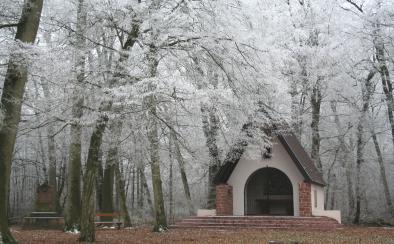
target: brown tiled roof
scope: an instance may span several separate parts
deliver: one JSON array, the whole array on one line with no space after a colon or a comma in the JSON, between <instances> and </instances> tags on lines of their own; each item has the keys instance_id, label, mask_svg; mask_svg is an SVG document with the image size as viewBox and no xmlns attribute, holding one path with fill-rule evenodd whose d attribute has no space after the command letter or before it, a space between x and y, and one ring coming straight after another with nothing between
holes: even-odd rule
<instances>
[{"instance_id":1,"label":"brown tiled roof","mask_svg":"<svg viewBox=\"0 0 394 244\"><path fill-rule=\"evenodd\" d=\"M288 133L284 134L278 135L278 139L285 148L303 175L306 180L310 181L319 185L324 185L326 184L321 173L319 172L310 156L308 154L304 149L299 141L296 136L292 133Z\"/></svg>"},{"instance_id":2,"label":"brown tiled roof","mask_svg":"<svg viewBox=\"0 0 394 244\"><path fill-rule=\"evenodd\" d=\"M290 133L286 133L282 134L278 134L278 138L281 143L289 154L295 164L304 177L305 181L311 182L323 186L326 184L323 179L322 174L318 170L310 157L304 149L294 134ZM233 147L231 147L229 152L226 157L214 180L215 184L226 183L231 175L233 171L240 159L248 144L247 140L240 140L235 143Z\"/></svg>"}]
</instances>

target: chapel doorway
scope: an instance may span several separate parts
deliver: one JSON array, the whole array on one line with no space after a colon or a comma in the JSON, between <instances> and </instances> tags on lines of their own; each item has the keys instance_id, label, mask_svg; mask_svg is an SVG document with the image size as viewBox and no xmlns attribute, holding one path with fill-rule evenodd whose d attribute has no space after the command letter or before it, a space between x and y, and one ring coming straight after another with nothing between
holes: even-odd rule
<instances>
[{"instance_id":1,"label":"chapel doorway","mask_svg":"<svg viewBox=\"0 0 394 244\"><path fill-rule=\"evenodd\" d=\"M266 215L289 216L294 216L293 197L293 188L291 182L285 173L275 168L266 167L258 170L251 175L248 180L245 187L245 215Z\"/></svg>"}]
</instances>

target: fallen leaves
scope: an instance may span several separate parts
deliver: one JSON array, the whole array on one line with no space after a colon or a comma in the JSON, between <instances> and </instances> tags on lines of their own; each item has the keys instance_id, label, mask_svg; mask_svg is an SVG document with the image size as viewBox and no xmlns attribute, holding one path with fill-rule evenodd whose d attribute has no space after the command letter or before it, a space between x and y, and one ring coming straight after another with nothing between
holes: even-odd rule
<instances>
[{"instance_id":1,"label":"fallen leaves","mask_svg":"<svg viewBox=\"0 0 394 244\"><path fill-rule=\"evenodd\" d=\"M345 227L339 230L326 232L316 231L296 231L274 230L226 230L222 231L205 229L199 230L172 229L162 233L157 233L151 232L152 228L145 227L136 228L116 230L108 229L98 229L96 233L97 243L111 243L115 244L122 243L155 243L159 244L174 243L205 243L209 244L226 243L236 244L241 243L269 243L269 241L276 243L330 243L334 244L351 243L363 243L394 244L394 228L376 228L354 227ZM32 244L41 243L77 243L78 235L72 235L56 230L28 230L12 229L12 232L19 242Z\"/></svg>"}]
</instances>

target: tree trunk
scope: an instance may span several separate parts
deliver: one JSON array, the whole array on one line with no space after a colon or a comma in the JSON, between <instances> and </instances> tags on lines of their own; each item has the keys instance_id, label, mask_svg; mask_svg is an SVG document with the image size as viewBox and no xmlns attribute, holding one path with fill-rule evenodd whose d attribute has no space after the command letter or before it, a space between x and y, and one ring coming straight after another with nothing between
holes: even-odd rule
<instances>
[{"instance_id":1,"label":"tree trunk","mask_svg":"<svg viewBox=\"0 0 394 244\"><path fill-rule=\"evenodd\" d=\"M386 61L385 48L380 32L380 25L381 24L377 23L375 39L374 42L376 54L376 59L378 62L378 69L382 83L382 87L386 98L387 114L390 123L391 131L391 140L394 147L394 108L393 87ZM389 209L390 214L394 219L394 207L391 201L390 192L387 185L388 185L385 171L383 159L380 161L378 154L378 161L380 169L380 172L385 194L386 202ZM373 138L375 145L376 152L378 153L379 145L377 144L376 135L374 134L372 135L376 138Z\"/></svg>"},{"instance_id":2,"label":"tree trunk","mask_svg":"<svg viewBox=\"0 0 394 244\"><path fill-rule=\"evenodd\" d=\"M141 209L143 205L142 192L141 174L140 165L138 165L136 175L137 173L136 185L137 193L136 191L137 205L137 209ZM141 165L143 164L141 163L140 163Z\"/></svg>"},{"instance_id":3,"label":"tree trunk","mask_svg":"<svg viewBox=\"0 0 394 244\"><path fill-rule=\"evenodd\" d=\"M168 222L172 223L173 219L174 202L173 197L173 153L172 140L170 135L169 138L169 159L170 163L169 176L169 212L168 217L169 221Z\"/></svg>"},{"instance_id":4,"label":"tree trunk","mask_svg":"<svg viewBox=\"0 0 394 244\"><path fill-rule=\"evenodd\" d=\"M67 177L67 192L68 196L66 201L65 218L65 231L79 229L81 208L81 171L81 139L82 129L80 124L77 121L76 124L71 125L71 142L69 152L68 170Z\"/></svg>"},{"instance_id":5,"label":"tree trunk","mask_svg":"<svg viewBox=\"0 0 394 244\"><path fill-rule=\"evenodd\" d=\"M108 119L107 115L104 113L102 113L99 119L96 123L94 130L91 137L86 166L86 171L84 177L83 193L82 202L81 227L81 232L79 240L87 242L95 242L95 227L94 223L95 213L95 184L97 173L99 157L100 153L100 149L102 141L102 137L104 133ZM108 107L100 110L103 111L108 111Z\"/></svg>"},{"instance_id":6,"label":"tree trunk","mask_svg":"<svg viewBox=\"0 0 394 244\"><path fill-rule=\"evenodd\" d=\"M370 102L373 92L373 88L372 79L376 72L371 71L366 78L362 88L362 107L360 116L357 128L357 149L356 172L356 189L355 193L356 199L356 203L355 216L353 222L357 224L360 222L361 210L361 193L362 195L361 186L361 168L365 162L364 155L364 148L366 144L364 129L366 122L366 118L369 107Z\"/></svg>"},{"instance_id":7,"label":"tree trunk","mask_svg":"<svg viewBox=\"0 0 394 244\"><path fill-rule=\"evenodd\" d=\"M141 208L143 207L144 197L143 198L144 194L143 191L145 190L146 199L150 210L151 210L152 216L155 214L155 209L154 211L153 204L151 198L151 194L148 186L147 181L144 170L141 163L141 167L138 169L140 180L140 191L139 195L140 195L138 206L139 204L139 208Z\"/></svg>"},{"instance_id":8,"label":"tree trunk","mask_svg":"<svg viewBox=\"0 0 394 244\"><path fill-rule=\"evenodd\" d=\"M382 87L384 94L385 94L388 118L390 125L391 129L392 141L394 147L394 107L393 88L389 70L386 61L387 63L385 52L385 47L384 42L381 36L380 29L380 23L376 23L376 29L374 35L375 36L374 43L375 48L376 58L378 65L377 69L380 75L381 79Z\"/></svg>"},{"instance_id":9,"label":"tree trunk","mask_svg":"<svg viewBox=\"0 0 394 244\"><path fill-rule=\"evenodd\" d=\"M210 159L208 166L208 174L207 197L206 208L211 209L216 208L216 195L215 186L213 180L220 167L221 162L220 159L219 150L217 144L217 136L219 128L219 120L216 114L216 108L214 104L216 102L211 101L212 105L209 106L208 104L202 102L200 106L203 132L206 139L206 146L207 146ZM200 74L202 79L208 79L208 83L217 89L218 81L218 76L213 69L208 68L209 72L205 72L200 66L198 57L193 57L192 59L197 68L197 72ZM198 85L198 89L201 89L207 85Z\"/></svg>"},{"instance_id":10,"label":"tree trunk","mask_svg":"<svg viewBox=\"0 0 394 244\"><path fill-rule=\"evenodd\" d=\"M355 207L354 192L353 179L352 178L353 158L349 159L351 152L347 145L345 141L344 134L344 132L342 132L342 126L340 122L339 117L336 106L336 102L335 101L331 101L331 108L333 112L334 116L334 120L337 127L338 132L339 136L338 135L339 146L337 146L343 150L344 155L342 160L343 164L343 168L345 169L346 180L347 182L346 186L347 186L348 204L349 214L348 212L349 217L353 215L353 211Z\"/></svg>"},{"instance_id":11,"label":"tree trunk","mask_svg":"<svg viewBox=\"0 0 394 244\"><path fill-rule=\"evenodd\" d=\"M150 116L148 137L150 144L150 155L151 165L152 183L154 200L155 218L154 231L161 231L167 229L167 223L165 214L163 193L162 188L162 184L160 168L159 144L158 133L158 128L157 121L155 116L156 112L156 99L153 95L148 98Z\"/></svg>"},{"instance_id":12,"label":"tree trunk","mask_svg":"<svg viewBox=\"0 0 394 244\"><path fill-rule=\"evenodd\" d=\"M56 176L57 172L56 151L56 144L54 135L55 131L53 124L52 123L54 122L52 122L48 124L47 131L47 136L48 158L49 169L48 176L48 183L54 187L55 191L54 196L53 194L54 199L53 200L55 203L56 207L56 211L60 212L60 208L59 207L60 205L57 192L57 187L58 189ZM42 86L45 98L47 102L51 99L48 85L44 83ZM48 103L47 108L50 109L50 105Z\"/></svg>"},{"instance_id":13,"label":"tree trunk","mask_svg":"<svg viewBox=\"0 0 394 244\"><path fill-rule=\"evenodd\" d=\"M113 196L114 178L114 172L118 162L118 153L120 142L119 144L123 124L120 118L114 118L111 123L109 127L111 133L110 146L107 157L106 166L104 172L103 188L102 197L103 195L102 202L102 211L108 213L112 213L114 210L113 202L114 198ZM109 217L105 220L112 220L112 217ZM118 109L114 109L116 113L119 112Z\"/></svg>"},{"instance_id":14,"label":"tree trunk","mask_svg":"<svg viewBox=\"0 0 394 244\"><path fill-rule=\"evenodd\" d=\"M388 210L389 213L392 219L394 219L394 206L392 202L391 197L388 181L387 181L385 165L383 159L382 153L378 142L376 132L375 134L374 130L372 126L371 131L372 137L376 153L377 154L379 167L381 180L382 181L383 189Z\"/></svg>"},{"instance_id":15,"label":"tree trunk","mask_svg":"<svg viewBox=\"0 0 394 244\"><path fill-rule=\"evenodd\" d=\"M47 140L49 168L48 181L49 185L55 186L54 187L55 191L57 191L57 181L56 176L57 172L56 151L56 144L55 140L54 135L55 130L52 122L48 124L47 131ZM46 102L47 104L46 106L48 110L47 113L51 112L50 111L51 105L51 97L49 88L47 83L41 80L41 84ZM49 47L52 47L51 42L51 34L49 31L45 37L45 41ZM57 207L59 204L58 200L57 198L55 199ZM47 114L47 119L51 119L50 118ZM57 192L54 194L57 195Z\"/></svg>"},{"instance_id":16,"label":"tree trunk","mask_svg":"<svg viewBox=\"0 0 394 244\"><path fill-rule=\"evenodd\" d=\"M312 118L311 126L312 132L312 142L311 157L315 163L319 171L322 172L322 166L320 158L320 133L319 129L320 115L320 109L322 100L321 87L321 77L319 77L318 80L314 86L312 92L311 96Z\"/></svg>"},{"instance_id":17,"label":"tree trunk","mask_svg":"<svg viewBox=\"0 0 394 244\"><path fill-rule=\"evenodd\" d=\"M180 150L179 143L175 132L171 131L172 136L174 139L175 153L176 159L178 163L181 176L181 178L186 199L189 212L190 216L194 214L194 207L193 207L189 185L185 169L185 163L184 159Z\"/></svg>"},{"instance_id":18,"label":"tree trunk","mask_svg":"<svg viewBox=\"0 0 394 244\"><path fill-rule=\"evenodd\" d=\"M103 197L103 181L104 175L102 161L102 150L100 150L99 161L97 167L98 167L96 181L96 208L98 211L102 211L103 207L102 203Z\"/></svg>"},{"instance_id":19,"label":"tree trunk","mask_svg":"<svg viewBox=\"0 0 394 244\"><path fill-rule=\"evenodd\" d=\"M120 200L120 208L122 215L123 213L124 221L124 225L125 227L129 227L132 226L132 225L129 213L126 202L127 202L125 190L124 181L122 178L122 175L119 168L119 162L118 159L114 168L116 180L116 187Z\"/></svg>"},{"instance_id":20,"label":"tree trunk","mask_svg":"<svg viewBox=\"0 0 394 244\"><path fill-rule=\"evenodd\" d=\"M100 114L91 138L87 164L87 170L84 182L84 192L82 204L81 227L81 231L80 240L83 241L91 242L95 240L94 222L95 209L94 202L95 198L93 195L97 171L98 157L100 150L102 139L102 135L104 132L107 125L108 118L106 113L112 109L113 99L109 97L108 101L102 101L99 108ZM122 51L120 54L112 79L109 80L108 85L109 88L113 88L122 77L124 77L124 62L126 62L129 56L129 52L134 45L139 34L139 24L133 23L131 32L129 34L126 41L122 47ZM90 159L89 156L90 154L92 154Z\"/></svg>"},{"instance_id":21,"label":"tree trunk","mask_svg":"<svg viewBox=\"0 0 394 244\"><path fill-rule=\"evenodd\" d=\"M62 161L61 165L60 165L58 181L57 182L56 201L57 206L56 207L58 213L63 213L64 208L64 204L61 203L61 197L64 190L65 183L66 179L66 173L65 175L66 170L65 161Z\"/></svg>"},{"instance_id":22,"label":"tree trunk","mask_svg":"<svg viewBox=\"0 0 394 244\"><path fill-rule=\"evenodd\" d=\"M332 170L333 170L336 163L338 154L340 150L339 146L335 151L335 155L333 161L328 168L327 173L327 183L325 191L325 201L324 205L325 209L329 209L328 204L329 199L329 195L330 191L333 192L333 190L331 189L335 183L336 182L332 179L336 176L332 174Z\"/></svg>"},{"instance_id":23,"label":"tree trunk","mask_svg":"<svg viewBox=\"0 0 394 244\"><path fill-rule=\"evenodd\" d=\"M21 111L22 101L25 89L25 85L27 81L27 76L28 68L24 62L23 52L12 53L9 59L8 66L5 78L1 99L1 108L3 109L4 117L0 124L0 231L3 242L8 243L16 243L16 241L10 233L8 223L8 213L7 213L9 194L9 183L11 171L12 158ZM37 33L40 21L41 13L43 5L43 0L28 0L24 2L21 17L18 24L15 39L24 43L34 43Z\"/></svg>"},{"instance_id":24,"label":"tree trunk","mask_svg":"<svg viewBox=\"0 0 394 244\"><path fill-rule=\"evenodd\" d=\"M53 135L54 133L54 129L52 125L49 125L47 130L48 140L48 152L49 168L48 179L48 183L56 188L57 186L56 173L57 169L56 156L56 148L55 139Z\"/></svg>"},{"instance_id":25,"label":"tree trunk","mask_svg":"<svg viewBox=\"0 0 394 244\"><path fill-rule=\"evenodd\" d=\"M39 146L39 151L41 155L42 165L42 172L44 177L43 181L47 181L48 179L48 172L46 162L47 162L46 151L44 150L44 146L42 134L40 129L37 129L38 142ZM39 124L40 122L39 120L37 116L36 123ZM39 175L38 181L40 182L41 177Z\"/></svg>"},{"instance_id":26,"label":"tree trunk","mask_svg":"<svg viewBox=\"0 0 394 244\"><path fill-rule=\"evenodd\" d=\"M57 169L56 160L56 145L54 135L54 127L52 123L49 123L47 129L47 140L48 154L49 168L48 179L48 183L56 188L57 187L56 176L56 167ZM48 87L47 84L43 84L42 86L44 93L45 98L47 101L50 100L50 92Z\"/></svg>"},{"instance_id":27,"label":"tree trunk","mask_svg":"<svg viewBox=\"0 0 394 244\"><path fill-rule=\"evenodd\" d=\"M94 221L95 214L95 209L93 192L95 187L95 182L96 178L100 151L103 134L107 125L108 119L106 113L112 109L113 101L114 100L110 99L107 101L102 101L100 105L100 115L96 123L95 128L91 137L90 145L87 163L87 169L85 174L84 187L83 185L84 191L82 203L81 230L80 240L83 241L91 242L95 240ZM122 65L127 59L129 55L127 52L135 44L135 39L133 39L131 43L126 44L122 48L125 52L121 54L112 79L109 82L109 88L115 87L117 80L123 76L123 70ZM130 35L134 34L138 35L138 31L135 33L131 33ZM131 36L127 37L131 39ZM136 36L132 37L136 38Z\"/></svg>"},{"instance_id":28,"label":"tree trunk","mask_svg":"<svg viewBox=\"0 0 394 244\"><path fill-rule=\"evenodd\" d=\"M67 191L68 197L67 197L65 217L65 230L70 231L80 228L81 204L81 141L82 127L80 123L83 113L84 98L82 89L85 78L85 50L86 43L85 36L86 30L87 12L84 0L78 0L77 19L76 42L77 50L75 64L76 64L75 73L77 82L74 87L73 96L72 112L73 122L70 131L71 137L68 166Z\"/></svg>"},{"instance_id":29,"label":"tree trunk","mask_svg":"<svg viewBox=\"0 0 394 244\"><path fill-rule=\"evenodd\" d=\"M101 211L105 213L111 213L114 211L113 200L114 175L114 168L118 150L116 143L115 146L111 145L107 155L106 164L104 171L104 175L102 187L102 207ZM102 218L108 220L112 220L112 217L108 217L106 218Z\"/></svg>"},{"instance_id":30,"label":"tree trunk","mask_svg":"<svg viewBox=\"0 0 394 244\"><path fill-rule=\"evenodd\" d=\"M216 109L213 105L209 108L207 104L202 104L201 107L202 117L203 131L206 138L206 144L208 148L210 158L210 162L208 168L208 185L207 208L210 209L216 209L216 198L215 185L213 181L215 176L219 170L220 166L219 150L217 144L217 136L219 128L219 121L216 114Z\"/></svg>"},{"instance_id":31,"label":"tree trunk","mask_svg":"<svg viewBox=\"0 0 394 244\"><path fill-rule=\"evenodd\" d=\"M156 95L152 94L145 98L148 111L148 138L150 146L150 159L152 179L152 183L154 200L155 218L154 231L162 231L167 229L167 222L165 210L164 205L164 200L162 186L162 182L160 168L160 144L158 136L157 107L157 100ZM156 57L156 50L154 47L150 47L148 56L149 64L149 75L156 78L157 72L158 61ZM154 92L154 85L151 85L150 90Z\"/></svg>"},{"instance_id":32,"label":"tree trunk","mask_svg":"<svg viewBox=\"0 0 394 244\"><path fill-rule=\"evenodd\" d=\"M135 165L133 165L132 170L132 182L131 189L132 187L131 192L131 206L133 213L134 211L135 206L135 202L136 196L135 198L136 193L135 189L136 187L135 182L136 184L136 178Z\"/></svg>"},{"instance_id":33,"label":"tree trunk","mask_svg":"<svg viewBox=\"0 0 394 244\"><path fill-rule=\"evenodd\" d=\"M336 209L335 207L336 205L335 206L336 194L337 196L336 191L337 193L336 188L336 184L334 184L337 182L336 177L336 175L333 175L332 180L334 183L332 186L332 192L330 200L330 203L328 209Z\"/></svg>"},{"instance_id":34,"label":"tree trunk","mask_svg":"<svg viewBox=\"0 0 394 244\"><path fill-rule=\"evenodd\" d=\"M374 42L376 54L376 59L378 62L378 71L380 75L382 84L383 91L385 95L386 99L387 112L391 130L392 143L394 147L394 108L393 87L391 79L389 70L386 62L385 47L384 42L381 36L380 29L380 23L376 23L376 30ZM378 154L378 160L380 168L381 177L384 188L386 202L388 206L390 214L394 219L394 207L391 200L390 194L386 177L383 159L380 161ZM376 152L378 153L379 146L378 146L375 133L372 135L376 138L373 138L375 145Z\"/></svg>"},{"instance_id":35,"label":"tree trunk","mask_svg":"<svg viewBox=\"0 0 394 244\"><path fill-rule=\"evenodd\" d=\"M357 128L357 146L356 175L356 187L355 191L356 203L355 216L353 222L353 223L357 224L360 222L361 208L361 167L363 163L364 165L364 156L363 149L365 142L364 133L363 131L364 127L364 123L360 121Z\"/></svg>"},{"instance_id":36,"label":"tree trunk","mask_svg":"<svg viewBox=\"0 0 394 244\"><path fill-rule=\"evenodd\" d=\"M303 93L299 94L297 87L297 81L293 80L290 86L290 91L289 93L291 97L291 125L295 135L301 140L302 134L302 118L301 118L303 107L304 97ZM300 98L298 98L298 95L300 95Z\"/></svg>"}]
</instances>

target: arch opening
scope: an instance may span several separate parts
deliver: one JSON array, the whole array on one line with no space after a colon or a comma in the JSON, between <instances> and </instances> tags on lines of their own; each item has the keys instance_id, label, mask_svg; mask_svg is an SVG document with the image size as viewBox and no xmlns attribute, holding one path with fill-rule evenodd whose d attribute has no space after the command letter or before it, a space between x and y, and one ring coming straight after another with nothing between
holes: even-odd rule
<instances>
[{"instance_id":1,"label":"arch opening","mask_svg":"<svg viewBox=\"0 0 394 244\"><path fill-rule=\"evenodd\" d=\"M294 216L293 193L293 187L291 182L287 175L278 169L270 167L265 167L256 171L249 177L245 186L245 215L265 215L288 216Z\"/></svg>"}]
</instances>

